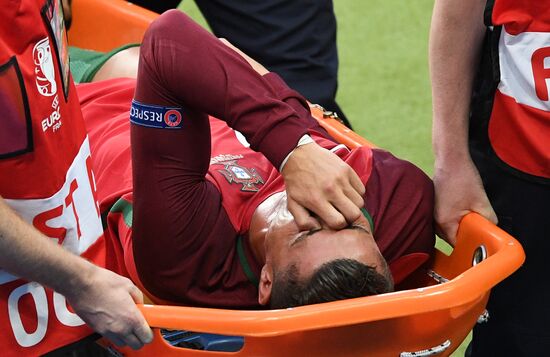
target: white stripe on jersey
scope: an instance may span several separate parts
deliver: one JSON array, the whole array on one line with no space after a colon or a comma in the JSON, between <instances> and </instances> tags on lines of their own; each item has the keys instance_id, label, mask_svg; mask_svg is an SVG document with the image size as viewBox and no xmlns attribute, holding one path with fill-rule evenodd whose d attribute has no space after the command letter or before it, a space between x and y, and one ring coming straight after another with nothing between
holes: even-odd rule
<instances>
[{"instance_id":1,"label":"white stripe on jersey","mask_svg":"<svg viewBox=\"0 0 550 357\"><path fill-rule=\"evenodd\" d=\"M550 46L550 33L544 32L525 32L514 36L506 32L505 28L503 28L499 42L499 60L500 64L501 80L498 88L500 92L515 99L517 103L526 105L546 111L550 111L550 101L543 101L539 99L535 91L535 86L532 65L532 57L534 52L539 49ZM550 56L544 60L544 67L550 69ZM550 78L546 80L547 88L550 88Z\"/></svg>"}]
</instances>

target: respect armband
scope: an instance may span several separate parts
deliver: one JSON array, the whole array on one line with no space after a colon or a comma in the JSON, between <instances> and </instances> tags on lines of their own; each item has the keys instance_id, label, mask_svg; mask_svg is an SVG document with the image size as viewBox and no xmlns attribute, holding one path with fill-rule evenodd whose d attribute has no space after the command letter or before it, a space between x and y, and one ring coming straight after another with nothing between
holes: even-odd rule
<instances>
[{"instance_id":1,"label":"respect armband","mask_svg":"<svg viewBox=\"0 0 550 357\"><path fill-rule=\"evenodd\" d=\"M183 125L183 109L178 107L168 107L144 104L137 101L133 100L130 112L130 119L131 123L142 126L155 128L168 129L181 129Z\"/></svg>"}]
</instances>

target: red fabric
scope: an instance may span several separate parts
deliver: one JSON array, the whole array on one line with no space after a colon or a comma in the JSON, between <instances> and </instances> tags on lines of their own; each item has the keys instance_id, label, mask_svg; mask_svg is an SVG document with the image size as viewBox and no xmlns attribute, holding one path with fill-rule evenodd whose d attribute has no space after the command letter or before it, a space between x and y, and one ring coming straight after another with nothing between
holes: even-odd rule
<instances>
[{"instance_id":1,"label":"red fabric","mask_svg":"<svg viewBox=\"0 0 550 357\"><path fill-rule=\"evenodd\" d=\"M550 21L550 9L547 2L543 1L517 0L495 0L492 16L492 24L496 26L500 25L504 25L508 33L515 35L524 32L547 32Z\"/></svg>"},{"instance_id":2,"label":"red fabric","mask_svg":"<svg viewBox=\"0 0 550 357\"><path fill-rule=\"evenodd\" d=\"M517 71L521 63L528 63L532 71L525 74L524 82L520 83L509 79L506 84L514 87L524 98L511 98L509 90L506 95L496 89L488 130L490 142L496 154L504 163L521 172L541 178L550 178L550 146L547 141L550 134L550 112L518 102L526 103L527 98L531 98L536 102L540 102L543 108L548 99L547 79L550 73L545 64L550 52L550 44L547 39L550 31L550 9L545 1L509 0L495 0L492 12L492 25L498 26L502 25L507 33L517 37L507 41L499 41L500 65L505 67L509 71ZM516 57L507 58L511 53L503 46L510 46ZM533 47L533 43L538 45Z\"/></svg>"},{"instance_id":3,"label":"red fabric","mask_svg":"<svg viewBox=\"0 0 550 357\"><path fill-rule=\"evenodd\" d=\"M4 65L15 55L20 69L24 87L12 82L14 91L23 90L28 100L28 106L32 120L32 144L34 148L31 152L11 158L0 160L0 195L6 198L42 198L54 194L65 181L65 174L86 135L73 82L68 89L68 99L64 99L62 80L60 76L57 53L54 39L49 37L45 23L40 14L42 8L47 2L35 0L33 1L16 1L0 8L0 14L3 20L0 26L0 65ZM35 47L38 42L47 38L42 50L49 44L52 63L51 68L55 70L54 77L57 88L54 95L40 95L37 88L38 84L48 85L48 81L36 79L40 75L34 71L41 67L35 64L39 51ZM54 132L53 126L43 131L42 122L47 119L56 111L54 107L56 98L58 103L61 126Z\"/></svg>"},{"instance_id":4,"label":"red fabric","mask_svg":"<svg viewBox=\"0 0 550 357\"><path fill-rule=\"evenodd\" d=\"M97 186L97 195L100 206L100 211L103 212L111 207L121 196L129 191L132 186L132 175L131 156L129 142L129 110L131 99L134 93L135 85L135 79L117 79L96 83L77 85L77 91L83 113L93 155L93 164Z\"/></svg>"},{"instance_id":5,"label":"red fabric","mask_svg":"<svg viewBox=\"0 0 550 357\"><path fill-rule=\"evenodd\" d=\"M493 148L500 159L519 170L537 176L550 178L550 148L548 135L550 131L550 113L530 106L519 104L513 99L497 91L495 95L492 115L489 125L489 135Z\"/></svg>"},{"instance_id":6,"label":"red fabric","mask_svg":"<svg viewBox=\"0 0 550 357\"><path fill-rule=\"evenodd\" d=\"M374 222L374 237L383 255L390 265L397 259L408 254L421 252L431 254L434 248L435 240L433 225L433 213L434 195L432 182L421 170L411 163L397 158L390 153L382 150L373 150L373 163L372 172L366 185L365 206L368 212L372 215Z\"/></svg>"},{"instance_id":7,"label":"red fabric","mask_svg":"<svg viewBox=\"0 0 550 357\"><path fill-rule=\"evenodd\" d=\"M397 285L401 283L409 276L415 271L428 261L430 255L426 253L414 253L408 254L398 258L389 264L390 269L394 280L394 284Z\"/></svg>"},{"instance_id":8,"label":"red fabric","mask_svg":"<svg viewBox=\"0 0 550 357\"><path fill-rule=\"evenodd\" d=\"M67 72L66 39L58 1L14 0L0 6L0 95L2 102L3 120L9 124L2 127L0 155L5 155L0 161L0 196L30 224L74 253L79 253L97 264L116 269L112 248L104 239L95 197L95 188L88 143L75 88ZM0 344L3 356L19 356L40 355L80 339L93 332L84 323L67 321L72 315L60 295L38 284L15 278L0 269Z\"/></svg>"},{"instance_id":9,"label":"red fabric","mask_svg":"<svg viewBox=\"0 0 550 357\"><path fill-rule=\"evenodd\" d=\"M221 121L210 118L211 133L202 131L202 140L207 142L210 134L212 138L210 158L222 155L243 156L236 161L239 166L255 170L265 183L257 185L259 192L242 191L243 184L229 182L220 171L225 167L221 164L213 164L207 167L206 180L202 179L207 188L201 197L189 196L188 207L183 209L180 189L174 186L173 195L155 191L149 181L151 200L144 200L144 204L151 209L154 224L149 235L140 235L144 259L138 261L141 269L140 274L151 274L151 279L144 282L150 292L156 296L155 300L204 306L220 306L236 308L257 308L257 293L242 271L235 249L235 239L238 233L246 234L253 210L269 195L284 189L282 178L265 157L243 146L236 136L234 131ZM432 224L433 192L430 180L414 165L396 158L386 151L363 148L355 151L341 150L337 151L358 173L367 186L366 205L374 220L374 236L391 267L399 263L401 257L420 252L427 256L433 249L434 240ZM113 202L112 192L123 192L126 200L133 202L129 145L128 112L133 90L133 80L121 79L78 86L94 156L100 160L95 166L98 182L102 183L98 192L102 207L107 207L104 201ZM109 219L110 231L115 232L121 240L129 273L138 282L138 275L134 264L132 230L125 225L120 214L110 214ZM170 153L182 152L198 161L197 150L186 149L182 140L176 139ZM175 244L165 227L171 227L192 242ZM310 127L312 135L323 147L332 148L335 144ZM261 267L252 257L245 239L245 249L254 271L257 275ZM169 138L163 129L154 129L150 132L159 133L164 145ZM155 166L162 167L166 164L161 160L147 166L149 172ZM117 167L117 175L110 175L111 164ZM184 115L184 122L197 118ZM159 203L172 208L158 209ZM416 269L420 260L414 260Z\"/></svg>"},{"instance_id":10,"label":"red fabric","mask_svg":"<svg viewBox=\"0 0 550 357\"><path fill-rule=\"evenodd\" d=\"M125 248L125 259L134 261L140 282L159 299L188 305L251 308L258 307L256 287L250 284L241 267L236 248L236 237L244 236L244 249L256 275L261 267L253 258L246 239L251 217L257 206L270 195L284 189L282 179L275 168L295 146L300 136L307 132L322 146L330 149L336 145L312 117L303 98L288 88L275 73L261 77L241 58L179 11L164 13L149 29L142 44L138 79L134 97L141 104L182 108L181 129L161 129L132 124L128 132L128 113L132 96L133 81L117 80L81 86L79 91L95 157L101 205L105 209L122 193L125 199L133 203L132 235L124 230L124 225L113 222ZM432 222L433 190L430 180L418 168L383 151L361 148L353 151L341 150L336 153L355 169L367 187L366 204L375 221L374 236L389 263L404 255L417 252L432 252L434 241ZM255 152L238 140L237 134L222 121L208 116L204 113L218 116L246 136ZM129 141L132 145L133 185L130 181ZM116 175L111 175L110 168L116 169Z\"/></svg>"},{"instance_id":11,"label":"red fabric","mask_svg":"<svg viewBox=\"0 0 550 357\"><path fill-rule=\"evenodd\" d=\"M300 137L306 133L305 121L313 119L303 116L303 107L308 107L304 99L297 93L286 86L282 87L274 73L263 77L256 73L244 59L180 11L172 10L166 12L154 21L145 35L141 48L140 73L136 89L135 99L141 103L168 106L188 106L195 110L224 120L233 128L242 132L248 139L253 150L262 152L275 167L279 167L286 156L296 145ZM302 107L301 113L294 106L299 101Z\"/></svg>"}]
</instances>

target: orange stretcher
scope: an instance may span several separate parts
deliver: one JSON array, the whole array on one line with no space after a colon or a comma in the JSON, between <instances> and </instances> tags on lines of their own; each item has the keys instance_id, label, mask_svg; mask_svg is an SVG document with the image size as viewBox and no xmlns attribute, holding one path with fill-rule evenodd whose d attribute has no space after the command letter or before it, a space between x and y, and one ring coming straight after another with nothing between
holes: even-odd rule
<instances>
[{"instance_id":1,"label":"orange stretcher","mask_svg":"<svg viewBox=\"0 0 550 357\"><path fill-rule=\"evenodd\" d=\"M242 311L206 308L147 305L139 306L156 335L154 341L139 351L123 349L117 352L130 356L370 356L425 356L429 355L448 356L457 348L477 322L481 323L488 317L485 308L491 288L518 269L525 259L521 246L515 239L480 216L472 213L464 218L459 226L457 245L449 256L437 250L427 271L418 273L407 280L407 290L386 294L281 310L259 311ZM73 24L69 36L70 45L103 51L125 44L140 42L149 23L158 15L122 0L73 0ZM166 332L180 330L242 337L242 346L235 352L207 351L171 346L166 339ZM338 140L350 147L372 144L344 126L333 116L314 105L311 110L318 121Z\"/></svg>"}]
</instances>

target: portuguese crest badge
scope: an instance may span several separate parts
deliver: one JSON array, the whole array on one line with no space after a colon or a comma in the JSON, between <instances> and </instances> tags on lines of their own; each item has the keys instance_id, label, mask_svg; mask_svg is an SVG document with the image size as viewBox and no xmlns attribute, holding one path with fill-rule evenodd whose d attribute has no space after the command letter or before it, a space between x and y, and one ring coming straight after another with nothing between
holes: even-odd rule
<instances>
[{"instance_id":1,"label":"portuguese crest badge","mask_svg":"<svg viewBox=\"0 0 550 357\"><path fill-rule=\"evenodd\" d=\"M263 185L264 181L254 168L248 168L238 165L238 159L228 160L229 161L216 162L216 164L220 164L225 165L223 169L218 170L227 180L229 183L233 183L242 184L241 191L251 192L255 192L259 191L258 185Z\"/></svg>"}]
</instances>

